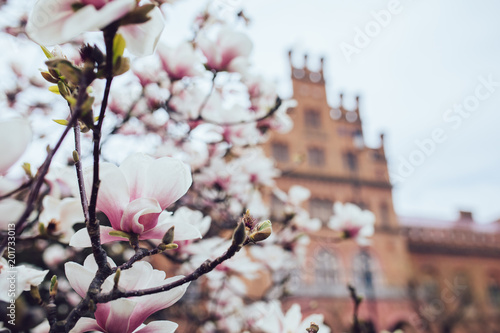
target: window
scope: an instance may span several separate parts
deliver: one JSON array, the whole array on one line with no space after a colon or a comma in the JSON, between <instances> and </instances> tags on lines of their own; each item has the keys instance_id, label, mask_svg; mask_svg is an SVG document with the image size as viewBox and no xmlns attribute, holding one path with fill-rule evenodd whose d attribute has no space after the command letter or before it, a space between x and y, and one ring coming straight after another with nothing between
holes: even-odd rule
<instances>
[{"instance_id":1,"label":"window","mask_svg":"<svg viewBox=\"0 0 500 333\"><path fill-rule=\"evenodd\" d=\"M490 276L490 278L488 282L488 294L490 302L494 307L499 308L500 308L500 286L499 279L495 278L494 276Z\"/></svg>"},{"instance_id":2,"label":"window","mask_svg":"<svg viewBox=\"0 0 500 333\"><path fill-rule=\"evenodd\" d=\"M390 226L390 218L388 206L386 203L382 203L380 206L380 211L381 225L386 228Z\"/></svg>"},{"instance_id":3,"label":"window","mask_svg":"<svg viewBox=\"0 0 500 333\"><path fill-rule=\"evenodd\" d=\"M321 286L330 286L339 284L341 282L340 277L339 262L336 256L332 250L326 249L322 249L314 256L315 264L315 284Z\"/></svg>"},{"instance_id":4,"label":"window","mask_svg":"<svg viewBox=\"0 0 500 333\"><path fill-rule=\"evenodd\" d=\"M424 267L422 270L424 273L421 279L420 286L420 297L424 303L431 303L440 297L440 288L438 282L438 275L436 271L433 267Z\"/></svg>"},{"instance_id":5,"label":"window","mask_svg":"<svg viewBox=\"0 0 500 333\"><path fill-rule=\"evenodd\" d=\"M277 162L285 162L289 161L289 154L288 145L281 143L272 143L272 155Z\"/></svg>"},{"instance_id":6,"label":"window","mask_svg":"<svg viewBox=\"0 0 500 333\"><path fill-rule=\"evenodd\" d=\"M325 157L324 150L321 148L309 148L308 151L308 160L310 165L315 166L321 166L325 164Z\"/></svg>"},{"instance_id":7,"label":"window","mask_svg":"<svg viewBox=\"0 0 500 333\"><path fill-rule=\"evenodd\" d=\"M378 273L378 266L372 257L367 251L363 250L357 254L354 258L353 263L353 269L355 284L356 289L364 293L367 298L373 298L374 294L374 287L377 283L377 279L379 279Z\"/></svg>"},{"instance_id":8,"label":"window","mask_svg":"<svg viewBox=\"0 0 500 333\"><path fill-rule=\"evenodd\" d=\"M309 212L311 217L320 219L325 225L329 220L329 219L333 214L333 202L329 200L326 200L313 198L309 202Z\"/></svg>"},{"instance_id":9,"label":"window","mask_svg":"<svg viewBox=\"0 0 500 333\"><path fill-rule=\"evenodd\" d=\"M271 214L273 218L277 218L281 219L285 213L285 205L282 200L281 200L277 197L274 195L272 195L271 202Z\"/></svg>"},{"instance_id":10,"label":"window","mask_svg":"<svg viewBox=\"0 0 500 333\"><path fill-rule=\"evenodd\" d=\"M350 170L352 171L356 171L358 169L358 165L357 156L352 152L348 152L344 155L345 163L346 167Z\"/></svg>"},{"instance_id":11,"label":"window","mask_svg":"<svg viewBox=\"0 0 500 333\"><path fill-rule=\"evenodd\" d=\"M462 305L465 306L473 303L473 295L471 289L470 281L468 275L465 271L460 271L454 276L453 285L455 286L457 294L457 298L459 298Z\"/></svg>"},{"instance_id":12,"label":"window","mask_svg":"<svg viewBox=\"0 0 500 333\"><path fill-rule=\"evenodd\" d=\"M314 110L306 110L305 113L305 125L307 128L311 128L316 129L321 127L321 119L320 114L318 111Z\"/></svg>"},{"instance_id":13,"label":"window","mask_svg":"<svg viewBox=\"0 0 500 333\"><path fill-rule=\"evenodd\" d=\"M372 156L373 160L379 162L383 162L385 161L385 157L383 153L380 151L375 150L372 154Z\"/></svg>"}]
</instances>

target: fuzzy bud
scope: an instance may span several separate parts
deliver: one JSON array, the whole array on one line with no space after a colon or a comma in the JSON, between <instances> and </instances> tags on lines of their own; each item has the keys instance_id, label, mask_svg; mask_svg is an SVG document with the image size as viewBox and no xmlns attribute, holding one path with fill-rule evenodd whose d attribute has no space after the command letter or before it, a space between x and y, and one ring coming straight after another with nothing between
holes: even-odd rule
<instances>
[{"instance_id":1,"label":"fuzzy bud","mask_svg":"<svg viewBox=\"0 0 500 333\"><path fill-rule=\"evenodd\" d=\"M162 243L165 244L171 244L174 240L174 234L175 228L173 225L165 234L162 239Z\"/></svg>"},{"instance_id":2,"label":"fuzzy bud","mask_svg":"<svg viewBox=\"0 0 500 333\"><path fill-rule=\"evenodd\" d=\"M51 278L50 291L50 295L51 297L55 297L57 295L57 291L58 285L57 276L55 275Z\"/></svg>"},{"instance_id":3,"label":"fuzzy bud","mask_svg":"<svg viewBox=\"0 0 500 333\"><path fill-rule=\"evenodd\" d=\"M272 225L271 221L267 220L259 223L252 229L249 238L254 242L258 242L266 239L271 235L272 231Z\"/></svg>"},{"instance_id":4,"label":"fuzzy bud","mask_svg":"<svg viewBox=\"0 0 500 333\"><path fill-rule=\"evenodd\" d=\"M114 278L114 288L117 288L118 286L119 281L121 274L121 270L119 267L116 271Z\"/></svg>"}]
</instances>

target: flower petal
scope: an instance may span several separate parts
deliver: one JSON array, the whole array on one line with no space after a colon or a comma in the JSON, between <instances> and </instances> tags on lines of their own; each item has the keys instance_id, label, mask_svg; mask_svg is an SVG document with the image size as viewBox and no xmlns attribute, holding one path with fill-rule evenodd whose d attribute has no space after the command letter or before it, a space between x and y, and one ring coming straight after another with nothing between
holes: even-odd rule
<instances>
[{"instance_id":1,"label":"flower petal","mask_svg":"<svg viewBox=\"0 0 500 333\"><path fill-rule=\"evenodd\" d=\"M101 182L98 195L97 208L103 212L108 218L111 224L116 230L120 230L120 222L124 211L130 200L129 189L125 176L116 165L109 163L100 163L100 178ZM87 189L87 193L91 193L92 169L86 169L86 183L88 183Z\"/></svg>"},{"instance_id":2,"label":"flower petal","mask_svg":"<svg viewBox=\"0 0 500 333\"><path fill-rule=\"evenodd\" d=\"M158 222L158 217L162 210L157 200L150 198L139 198L129 203L124 212L120 224L120 228L116 230L120 230L137 234L141 234L146 231L155 227ZM144 225L140 223L146 223Z\"/></svg>"},{"instance_id":3,"label":"flower petal","mask_svg":"<svg viewBox=\"0 0 500 333\"><path fill-rule=\"evenodd\" d=\"M65 269L66 278L67 278L71 286L81 297L85 297L86 294L96 272L92 272L84 267L74 262L69 262L64 265Z\"/></svg>"},{"instance_id":4,"label":"flower petal","mask_svg":"<svg viewBox=\"0 0 500 333\"><path fill-rule=\"evenodd\" d=\"M98 10L92 5L88 5L80 9L75 12L71 7L70 2L57 0L40 0L35 3L29 18L26 29L27 33L32 40L42 45L54 45L70 41L73 38L86 31L98 30L104 27L123 16L136 7L136 0L117 0L109 2L103 7Z\"/></svg>"},{"instance_id":5,"label":"flower petal","mask_svg":"<svg viewBox=\"0 0 500 333\"><path fill-rule=\"evenodd\" d=\"M91 247L91 241L88 232L86 228L82 228L75 233L71 238L69 245L75 247L79 247L83 248L87 247ZM101 244L108 243L114 241L128 241L128 239L123 237L113 236L109 235L109 232L116 230L114 228L104 226L100 226L100 234Z\"/></svg>"},{"instance_id":6,"label":"flower petal","mask_svg":"<svg viewBox=\"0 0 500 333\"><path fill-rule=\"evenodd\" d=\"M120 27L119 31L126 41L126 48L133 54L137 56L145 56L153 54L165 25L162 13L158 7L156 7L148 14L151 19L146 22L141 24L129 25Z\"/></svg>"},{"instance_id":7,"label":"flower petal","mask_svg":"<svg viewBox=\"0 0 500 333\"><path fill-rule=\"evenodd\" d=\"M97 323L95 319L83 317L79 319L74 327L70 331L70 333L82 333L91 331L95 331L102 332L104 331Z\"/></svg>"},{"instance_id":8,"label":"flower petal","mask_svg":"<svg viewBox=\"0 0 500 333\"><path fill-rule=\"evenodd\" d=\"M143 189L146 182L147 174L147 168L154 160L151 156L141 153L136 153L128 156L120 165L119 169L123 174L125 178L129 188L130 197L130 201L143 197Z\"/></svg>"},{"instance_id":9,"label":"flower petal","mask_svg":"<svg viewBox=\"0 0 500 333\"><path fill-rule=\"evenodd\" d=\"M164 321L158 320L160 321L155 321L151 322L144 327L134 332L135 333L173 333L177 329L178 325L177 323L169 321Z\"/></svg>"},{"instance_id":10,"label":"flower petal","mask_svg":"<svg viewBox=\"0 0 500 333\"><path fill-rule=\"evenodd\" d=\"M0 201L0 230L6 230L9 223L15 223L23 213L26 207L26 203L15 200L15 199L8 198Z\"/></svg>"},{"instance_id":11,"label":"flower petal","mask_svg":"<svg viewBox=\"0 0 500 333\"><path fill-rule=\"evenodd\" d=\"M200 230L196 227L186 222L170 222L157 225L156 227L140 235L140 240L153 239L162 239L166 232L173 226L175 227L174 236L174 241L179 241L197 239L201 239L202 237Z\"/></svg>"},{"instance_id":12,"label":"flower petal","mask_svg":"<svg viewBox=\"0 0 500 333\"><path fill-rule=\"evenodd\" d=\"M188 190L192 183L192 178L189 166L178 159L168 157L164 157L154 161L148 168L146 182L144 186L143 196L157 199L157 200L163 210L183 196Z\"/></svg>"},{"instance_id":13,"label":"flower petal","mask_svg":"<svg viewBox=\"0 0 500 333\"><path fill-rule=\"evenodd\" d=\"M32 134L31 129L27 120L22 118L17 118L0 121L0 156L3 156L0 160L0 175L5 174L7 171L21 156L31 140Z\"/></svg>"},{"instance_id":14,"label":"flower petal","mask_svg":"<svg viewBox=\"0 0 500 333\"><path fill-rule=\"evenodd\" d=\"M137 328L141 323L134 327L131 326L132 318L135 309L137 305L135 301L126 298L122 298L111 302L110 305L110 311L106 321L105 326L106 332L114 332L127 333L131 332Z\"/></svg>"},{"instance_id":15,"label":"flower petal","mask_svg":"<svg viewBox=\"0 0 500 333\"><path fill-rule=\"evenodd\" d=\"M189 284L190 283L185 284L167 291L156 294L138 297L133 299L138 303L136 309L129 321L138 327L142 323L153 313L166 308L176 303L184 294ZM159 280L152 284L151 287L165 285L177 281L185 276L176 276L163 280Z\"/></svg>"}]
</instances>

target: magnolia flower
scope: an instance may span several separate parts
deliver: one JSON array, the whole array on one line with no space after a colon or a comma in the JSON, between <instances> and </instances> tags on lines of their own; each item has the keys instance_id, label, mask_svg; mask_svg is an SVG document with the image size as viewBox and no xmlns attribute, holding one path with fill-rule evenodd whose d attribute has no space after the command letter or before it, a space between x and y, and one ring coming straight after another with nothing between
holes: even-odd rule
<instances>
[{"instance_id":1,"label":"magnolia flower","mask_svg":"<svg viewBox=\"0 0 500 333\"><path fill-rule=\"evenodd\" d=\"M79 199L69 197L62 200L60 200L54 197L48 195L43 198L43 210L39 217L39 221L44 227L46 231L49 235L58 236L60 241L64 243L68 243L73 235L74 234L73 225L76 223L85 221L81 204Z\"/></svg>"},{"instance_id":2,"label":"magnolia flower","mask_svg":"<svg viewBox=\"0 0 500 333\"><path fill-rule=\"evenodd\" d=\"M375 217L373 213L367 210L363 210L359 207L350 203L343 204L339 202L336 202L333 207L334 212L334 216L331 217L328 225L331 229L341 231L343 232L346 238L355 238L358 243L362 245L366 245L370 243L367 237L373 236L374 230Z\"/></svg>"},{"instance_id":3,"label":"magnolia flower","mask_svg":"<svg viewBox=\"0 0 500 333\"><path fill-rule=\"evenodd\" d=\"M195 51L191 43L182 43L174 49L161 45L158 50L158 54L160 58L163 68L168 74L169 77L173 80L178 80L184 77L193 77L202 75L204 71L200 57Z\"/></svg>"},{"instance_id":4,"label":"magnolia flower","mask_svg":"<svg viewBox=\"0 0 500 333\"><path fill-rule=\"evenodd\" d=\"M226 27L220 30L215 41L208 39L205 35L201 35L197 40L197 44L204 54L207 59L207 66L211 69L219 71L241 72L245 72L248 65L248 57L252 49L252 42L245 34Z\"/></svg>"},{"instance_id":5,"label":"magnolia flower","mask_svg":"<svg viewBox=\"0 0 500 333\"><path fill-rule=\"evenodd\" d=\"M138 297L122 298L106 303L96 304L95 319L87 318L81 318L70 332L75 333L93 331L112 333L131 333L174 332L178 325L169 321L154 321L145 326L141 325L150 315L175 303L183 296L187 288L188 284L183 285L161 293ZM118 283L119 288L125 290L139 290L155 287L175 282L184 276L176 276L165 280L165 272L153 269L152 265L144 261L135 262L130 269L122 271ZM73 288L81 297L85 296L98 268L93 256L89 255L82 266L73 262L69 262L65 264L66 277ZM113 289L115 273L105 280L102 286L102 292L107 293ZM112 267L116 266L112 260L107 258Z\"/></svg>"},{"instance_id":6,"label":"magnolia flower","mask_svg":"<svg viewBox=\"0 0 500 333\"><path fill-rule=\"evenodd\" d=\"M26 31L30 38L41 45L53 45L67 42L84 32L100 30L134 10L138 5L137 0L37 0L28 19ZM118 31L124 38L130 52L138 56L145 56L153 53L164 26L163 17L160 10L156 7L147 15L151 18L146 23L121 26Z\"/></svg>"},{"instance_id":7,"label":"magnolia flower","mask_svg":"<svg viewBox=\"0 0 500 333\"><path fill-rule=\"evenodd\" d=\"M311 193L309 189L299 185L294 185L289 188L288 194L276 188L273 192L276 197L285 203L287 213L291 213L295 209L302 206L300 205L310 197Z\"/></svg>"},{"instance_id":8,"label":"magnolia flower","mask_svg":"<svg viewBox=\"0 0 500 333\"><path fill-rule=\"evenodd\" d=\"M31 140L32 134L31 129L27 120L22 118L13 118L13 119L0 120L0 156L2 157L0 160L0 175L4 175L8 170L22 155Z\"/></svg>"},{"instance_id":9,"label":"magnolia flower","mask_svg":"<svg viewBox=\"0 0 500 333\"><path fill-rule=\"evenodd\" d=\"M176 201L187 192L192 182L191 174L188 166L179 160L167 156L156 160L144 154L139 153L128 156L119 167L110 163L100 163L100 170L101 181L97 204L97 208L103 212L109 219L111 227L100 226L101 243L119 240L127 240L127 238L109 234L113 231L120 231L125 233L139 235L139 239L162 239L164 235L171 227L175 226L175 241L201 238L199 230L194 226L188 223L166 221L166 212L160 217L162 211ZM70 245L80 247L90 246L90 240L86 229L80 229L71 240ZM86 173L87 188L91 189L92 171L90 168Z\"/></svg>"},{"instance_id":10,"label":"magnolia flower","mask_svg":"<svg viewBox=\"0 0 500 333\"><path fill-rule=\"evenodd\" d=\"M0 301L9 302L16 299L21 294L23 290L30 290L30 287L39 285L44 279L49 270L42 271L24 266L25 265L15 266L10 266L6 259L0 257Z\"/></svg>"},{"instance_id":11,"label":"magnolia flower","mask_svg":"<svg viewBox=\"0 0 500 333\"><path fill-rule=\"evenodd\" d=\"M0 230L6 230L9 224L17 222L23 213L26 207L25 203L11 198L7 198L0 201Z\"/></svg>"},{"instance_id":12,"label":"magnolia flower","mask_svg":"<svg viewBox=\"0 0 500 333\"><path fill-rule=\"evenodd\" d=\"M178 224L184 223L188 223L196 227L199 231L201 235L205 235L208 231L210 227L211 223L211 216L203 216L202 212L196 210L192 210L186 207L181 207L176 210L174 214L170 216L165 216L163 221L167 223Z\"/></svg>"},{"instance_id":13,"label":"magnolia flower","mask_svg":"<svg viewBox=\"0 0 500 333\"><path fill-rule=\"evenodd\" d=\"M266 304L262 302L256 303L251 307L253 311L248 311L253 314L252 321L257 319L255 323L250 322L250 325L252 325L266 333L301 333L306 332L306 329L310 327L311 322L315 323L320 327L319 332L324 333L330 333L330 328L323 324L324 316L320 314L314 314L302 319L301 307L297 304L293 304L288 311L284 315L279 301L275 300Z\"/></svg>"}]
</instances>

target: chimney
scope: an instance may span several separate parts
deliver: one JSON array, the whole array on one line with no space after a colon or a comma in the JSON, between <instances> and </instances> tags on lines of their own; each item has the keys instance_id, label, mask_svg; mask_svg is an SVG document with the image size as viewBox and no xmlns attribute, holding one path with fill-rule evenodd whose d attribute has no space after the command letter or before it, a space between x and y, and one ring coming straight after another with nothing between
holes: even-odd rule
<instances>
[{"instance_id":1,"label":"chimney","mask_svg":"<svg viewBox=\"0 0 500 333\"><path fill-rule=\"evenodd\" d=\"M459 211L460 216L459 217L459 221L468 222L474 222L473 215L471 211L461 211L463 210Z\"/></svg>"}]
</instances>

